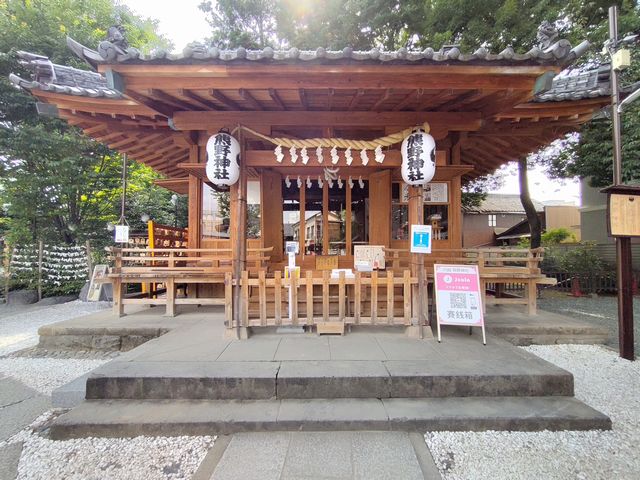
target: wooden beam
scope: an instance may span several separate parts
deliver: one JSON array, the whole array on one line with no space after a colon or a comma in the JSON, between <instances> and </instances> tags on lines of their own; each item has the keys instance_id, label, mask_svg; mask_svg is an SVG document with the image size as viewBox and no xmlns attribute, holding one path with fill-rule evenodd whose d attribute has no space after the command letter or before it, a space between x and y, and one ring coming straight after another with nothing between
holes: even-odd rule
<instances>
[{"instance_id":1,"label":"wooden beam","mask_svg":"<svg viewBox=\"0 0 640 480\"><path fill-rule=\"evenodd\" d=\"M441 125L452 131L477 131L481 126L480 112L387 112L333 111L329 112L315 111L311 114L305 111L289 111L285 112L263 111L259 112L251 111L232 111L208 112L175 112L173 118L174 126L179 130L207 130L208 125L237 125L238 123L246 125L285 126L294 126L298 125L343 127L352 126L392 126L405 127L429 122L432 126Z\"/></svg>"},{"instance_id":2,"label":"wooden beam","mask_svg":"<svg viewBox=\"0 0 640 480\"><path fill-rule=\"evenodd\" d=\"M264 109L260 103L253 97L249 91L243 88L242 88L240 89L239 90L239 94L243 100L244 100L249 103L254 110L264 110Z\"/></svg>"},{"instance_id":3,"label":"wooden beam","mask_svg":"<svg viewBox=\"0 0 640 480\"><path fill-rule=\"evenodd\" d=\"M138 93L134 91L127 90L127 96L139 103L147 107L157 113L168 118L171 118L177 109Z\"/></svg>"},{"instance_id":4,"label":"wooden beam","mask_svg":"<svg viewBox=\"0 0 640 480\"><path fill-rule=\"evenodd\" d=\"M190 90L181 89L177 91L181 95L188 98L193 102L207 110L220 110L220 107L207 99Z\"/></svg>"},{"instance_id":5,"label":"wooden beam","mask_svg":"<svg viewBox=\"0 0 640 480\"><path fill-rule=\"evenodd\" d=\"M271 88L269 90L269 94L274 103L275 103L280 110L286 110L285 104L284 103L275 89Z\"/></svg>"},{"instance_id":6,"label":"wooden beam","mask_svg":"<svg viewBox=\"0 0 640 480\"><path fill-rule=\"evenodd\" d=\"M214 88L209 90L209 94L224 105L232 110L244 110L239 104L234 101L230 99L218 90Z\"/></svg>"},{"instance_id":7,"label":"wooden beam","mask_svg":"<svg viewBox=\"0 0 640 480\"><path fill-rule=\"evenodd\" d=\"M356 107L359 101L362 97L364 94L364 89L359 88L353 96L348 106L348 110L351 111L355 110Z\"/></svg>"}]
</instances>

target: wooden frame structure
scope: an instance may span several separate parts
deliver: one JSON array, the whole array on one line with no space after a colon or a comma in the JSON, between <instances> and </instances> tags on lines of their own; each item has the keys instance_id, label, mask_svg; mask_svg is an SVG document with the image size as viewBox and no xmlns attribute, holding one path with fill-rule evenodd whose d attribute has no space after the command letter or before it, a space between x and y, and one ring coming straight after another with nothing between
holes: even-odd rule
<instances>
[{"instance_id":1,"label":"wooden frame structure","mask_svg":"<svg viewBox=\"0 0 640 480\"><path fill-rule=\"evenodd\" d=\"M144 56L123 44L112 43L112 55L95 51L69 39L69 47L95 70L95 74L53 64L41 56L20 52L22 59L36 74L31 81L13 75L11 80L54 109L58 116L96 139L166 175L158 184L189 197L189 249L226 249L235 265L233 283L241 289L257 287L261 297L268 287L278 294L278 275L284 264L286 193L285 179L302 179L297 199L300 224L305 223L307 210L321 212L324 226L335 199L325 183L321 195L306 183L322 175L325 167L339 168L344 182L348 179L366 182L367 196L363 201L366 220L362 228L352 209L352 188L345 188L343 207L344 240L338 263L341 268L353 268L352 245L359 243L408 250L408 240L397 232L406 225L431 221L439 236L434 242L435 251L462 248L461 185L575 130L608 103L605 90L600 89L600 77L588 88L568 85L558 74L587 48L584 43L573 49L566 40L553 40L520 55L509 49L494 55L482 48L467 54L454 47L419 52L341 51L275 51L271 49L222 51L204 46L190 46L181 54ZM304 139L314 137L372 140L428 121L437 146L435 183L447 194L436 201L425 200L421 189L408 188L406 198L399 197L401 155L397 145L386 149L384 162L349 162L341 152L337 163L295 162L286 149L280 163L273 153L274 145L245 131L241 136L242 159L240 181L231 187L228 197L229 224L210 236L202 215L212 193L205 172L207 140L224 127L232 130L240 125L266 136ZM298 284L305 285L322 275L314 274L316 253L329 254L333 249L326 228L321 247L309 248L303 227L296 237L301 249L297 261L304 273ZM269 273L251 279L244 266L247 248L270 249ZM416 285L426 282L415 258L407 273L388 277L413 290L413 314L402 313L403 322L416 316ZM258 181L259 225L247 231L247 188ZM189 293L201 297L227 294L203 282ZM340 299L352 279L337 279ZM322 288L337 285L322 278ZM235 325L251 325L246 318ZM374 280L356 277L361 284ZM354 239L355 228L363 238Z\"/></svg>"}]
</instances>

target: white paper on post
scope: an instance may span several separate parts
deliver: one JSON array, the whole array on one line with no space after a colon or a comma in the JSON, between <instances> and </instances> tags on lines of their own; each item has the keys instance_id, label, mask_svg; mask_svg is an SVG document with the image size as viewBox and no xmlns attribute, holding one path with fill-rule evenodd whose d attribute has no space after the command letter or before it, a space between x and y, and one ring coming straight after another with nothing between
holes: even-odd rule
<instances>
[{"instance_id":1,"label":"white paper on post","mask_svg":"<svg viewBox=\"0 0 640 480\"><path fill-rule=\"evenodd\" d=\"M129 226L127 225L116 225L115 228L115 242L118 243L127 243L129 240Z\"/></svg>"}]
</instances>

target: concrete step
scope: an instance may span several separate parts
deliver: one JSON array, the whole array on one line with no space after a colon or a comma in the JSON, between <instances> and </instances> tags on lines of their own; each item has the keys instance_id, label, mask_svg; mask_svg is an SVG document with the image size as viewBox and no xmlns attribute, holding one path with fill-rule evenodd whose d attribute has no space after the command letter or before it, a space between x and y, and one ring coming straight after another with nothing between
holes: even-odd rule
<instances>
[{"instance_id":1,"label":"concrete step","mask_svg":"<svg viewBox=\"0 0 640 480\"><path fill-rule=\"evenodd\" d=\"M56 419L50 428L51 437L55 439L86 437L132 437L142 435L186 435L225 434L246 431L321 431L368 430L433 431L472 431L501 430L518 431L611 429L611 422L608 417L572 397L470 397L407 399L258 400L254 401L142 400L114 400L88 401Z\"/></svg>"},{"instance_id":2,"label":"concrete step","mask_svg":"<svg viewBox=\"0 0 640 480\"><path fill-rule=\"evenodd\" d=\"M573 396L573 377L569 372L531 356L531 360L524 365L516 362L502 364L499 368L489 369L484 365L461 360L455 365L441 359L400 361L294 361L270 362L136 362L114 361L94 371L87 379L86 399L136 399L233 400L343 398L399 398L497 396Z\"/></svg>"}]
</instances>

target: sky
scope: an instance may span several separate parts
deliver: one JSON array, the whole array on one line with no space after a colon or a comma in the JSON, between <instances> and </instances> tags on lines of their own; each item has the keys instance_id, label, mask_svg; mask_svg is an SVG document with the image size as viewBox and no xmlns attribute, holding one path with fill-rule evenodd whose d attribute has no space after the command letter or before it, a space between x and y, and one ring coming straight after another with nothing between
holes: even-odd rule
<instances>
[{"instance_id":1,"label":"sky","mask_svg":"<svg viewBox=\"0 0 640 480\"><path fill-rule=\"evenodd\" d=\"M122 0L118 2L124 4L141 16L158 20L159 32L171 40L174 45L174 51L180 51L189 43L193 41L203 41L210 33L210 28L205 19L204 13L199 10L198 6L202 0ZM556 181L547 179L543 171L537 167L529 171L529 187L531 195L534 199L545 202L550 201L567 202L580 203L579 181ZM491 193L519 194L517 168L512 166L506 169L511 173L505 177L504 185L499 189Z\"/></svg>"}]
</instances>

